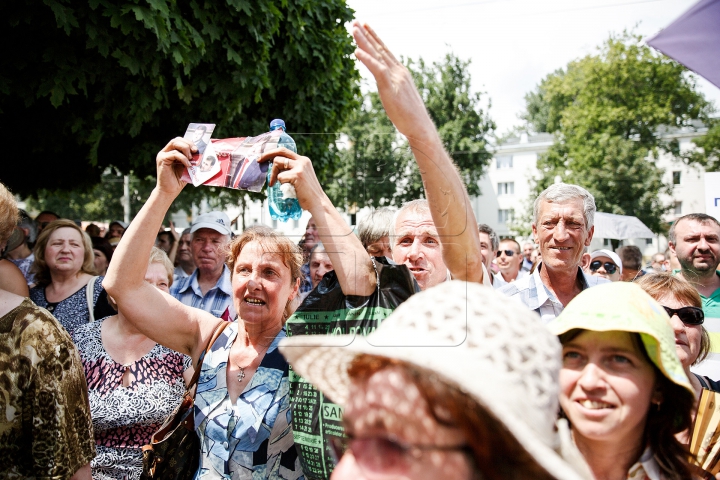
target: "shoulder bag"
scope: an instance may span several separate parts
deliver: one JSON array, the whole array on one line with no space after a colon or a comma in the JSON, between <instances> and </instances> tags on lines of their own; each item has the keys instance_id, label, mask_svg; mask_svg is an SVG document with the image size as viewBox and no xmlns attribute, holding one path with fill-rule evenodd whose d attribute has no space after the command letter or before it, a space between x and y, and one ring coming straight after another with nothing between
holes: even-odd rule
<instances>
[{"instance_id":1,"label":"shoulder bag","mask_svg":"<svg viewBox=\"0 0 720 480\"><path fill-rule=\"evenodd\" d=\"M152 437L149 445L143 446L143 470L140 478L144 480L150 479L165 480L192 480L199 466L199 459L201 450L200 441L195 431L194 418L194 388L197 383L205 356L229 322L220 321L199 360L190 383L187 387L181 403Z\"/></svg>"}]
</instances>

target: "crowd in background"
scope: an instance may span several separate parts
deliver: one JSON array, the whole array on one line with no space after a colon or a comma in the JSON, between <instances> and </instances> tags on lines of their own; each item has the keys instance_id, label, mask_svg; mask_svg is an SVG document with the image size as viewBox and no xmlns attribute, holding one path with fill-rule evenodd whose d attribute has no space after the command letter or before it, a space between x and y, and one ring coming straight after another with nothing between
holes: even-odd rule
<instances>
[{"instance_id":1,"label":"crowd in background","mask_svg":"<svg viewBox=\"0 0 720 480\"><path fill-rule=\"evenodd\" d=\"M720 315L720 222L700 212L679 218L668 232L669 248L644 265L637 246L587 251L594 234L595 199L585 188L559 182L534 199L532 228L534 243L499 238L488 225L476 225L467 193L407 71L368 26L355 23L356 55L374 76L388 117L408 140L423 178L425 196L395 209L377 208L353 229L333 206L316 177L310 159L284 149L265 152L258 162L272 161L270 182L290 183L311 218L299 243L263 225L234 233L224 212L204 212L182 233L162 226L165 215L184 185L176 167L189 165L197 146L181 138L172 139L157 155L157 186L130 225L115 220L104 233L93 223L85 229L48 211L33 218L18 209L10 192L0 184L0 244L5 244L0 287L0 462L8 477L139 479L143 469L142 447L179 404L186 389L195 386L194 425L201 451L194 478L313 478L304 467L315 462L300 448L307 439L291 428L295 399L289 386L291 377L299 375L342 409L342 431L326 438L335 465L319 479L396 478L670 479L707 478L693 463L687 448L702 389L719 391ZM286 323L303 302L338 284L352 313L351 299L371 298L380 287L379 264L398 267L412 276L414 292L382 315L380 326L365 337L346 330L339 335L288 335Z\"/></svg>"}]
</instances>

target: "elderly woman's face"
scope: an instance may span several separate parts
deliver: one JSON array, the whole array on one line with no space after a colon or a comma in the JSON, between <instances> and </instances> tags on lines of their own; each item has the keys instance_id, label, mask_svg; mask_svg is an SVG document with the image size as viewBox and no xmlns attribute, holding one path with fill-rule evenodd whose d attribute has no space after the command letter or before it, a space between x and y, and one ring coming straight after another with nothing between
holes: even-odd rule
<instances>
[{"instance_id":1,"label":"elderly woman's face","mask_svg":"<svg viewBox=\"0 0 720 480\"><path fill-rule=\"evenodd\" d=\"M678 357L683 367L687 369L692 365L699 356L702 336L702 325L685 325L676 314L672 316L671 321L675 337L675 346ZM662 305L671 308L677 309L688 306L694 306L669 294L657 300Z\"/></svg>"},{"instance_id":2,"label":"elderly woman's face","mask_svg":"<svg viewBox=\"0 0 720 480\"><path fill-rule=\"evenodd\" d=\"M352 382L349 392L349 400L344 413L345 432L351 437L348 451L344 454L333 472L331 480L384 478L391 479L471 479L473 473L467 453L462 450L467 445L463 433L458 429L439 424L430 413L429 408L416 385L408 379L405 373L398 367L390 367L379 371L370 376L366 382ZM422 446L420 450L411 446Z\"/></svg>"},{"instance_id":3,"label":"elderly woman's face","mask_svg":"<svg viewBox=\"0 0 720 480\"><path fill-rule=\"evenodd\" d=\"M168 271L163 264L157 263L149 263L144 280L159 289L169 294L169 286L170 284Z\"/></svg>"},{"instance_id":4,"label":"elderly woman's face","mask_svg":"<svg viewBox=\"0 0 720 480\"><path fill-rule=\"evenodd\" d=\"M83 239L81 235L77 230L68 227L64 227L54 230L49 238L45 251L45 260L51 272L75 273L79 272L83 264L85 251Z\"/></svg>"},{"instance_id":5,"label":"elderly woman's face","mask_svg":"<svg viewBox=\"0 0 720 480\"><path fill-rule=\"evenodd\" d=\"M280 254L265 252L259 242L253 241L245 245L235 261L232 282L235 309L245 323L266 323L281 322L285 306L297 294L298 288L297 282L291 285L291 273L289 267L285 265Z\"/></svg>"},{"instance_id":6,"label":"elderly woman's face","mask_svg":"<svg viewBox=\"0 0 720 480\"><path fill-rule=\"evenodd\" d=\"M563 365L559 376L560 390L560 404L572 425L576 440L612 441L635 449L635 443L642 441L642 434L651 404L662 401L661 395L656 391L654 369L635 343L630 333L614 331L606 332L585 331L563 345Z\"/></svg>"}]
</instances>

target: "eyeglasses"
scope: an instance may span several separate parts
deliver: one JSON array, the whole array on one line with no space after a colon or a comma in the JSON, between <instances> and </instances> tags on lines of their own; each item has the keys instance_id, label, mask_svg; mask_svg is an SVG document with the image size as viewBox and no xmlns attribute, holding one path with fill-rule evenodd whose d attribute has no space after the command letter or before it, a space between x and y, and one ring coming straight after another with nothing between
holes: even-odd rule
<instances>
[{"instance_id":1,"label":"eyeglasses","mask_svg":"<svg viewBox=\"0 0 720 480\"><path fill-rule=\"evenodd\" d=\"M517 253L512 250L498 250L496 254L496 257L500 257L502 253L506 253L504 254L508 257L512 257Z\"/></svg>"},{"instance_id":2,"label":"eyeglasses","mask_svg":"<svg viewBox=\"0 0 720 480\"><path fill-rule=\"evenodd\" d=\"M466 445L447 446L425 445L411 445L401 443L394 439L386 437L370 437L358 438L351 434L347 434L345 438L328 435L327 438L331 454L336 466L347 451L351 450L359 467L366 473L371 474L395 475L408 473L414 460L420 459L425 451L463 451L471 453L470 447Z\"/></svg>"},{"instance_id":3,"label":"eyeglasses","mask_svg":"<svg viewBox=\"0 0 720 480\"><path fill-rule=\"evenodd\" d=\"M704 313L702 309L698 307L688 306L675 309L664 306L663 307L670 317L676 314L685 325L702 325L704 322Z\"/></svg>"},{"instance_id":4,"label":"eyeglasses","mask_svg":"<svg viewBox=\"0 0 720 480\"><path fill-rule=\"evenodd\" d=\"M592 261L589 267L591 271L596 272L602 265L605 270L608 274L614 274L617 270L618 266L610 262Z\"/></svg>"}]
</instances>

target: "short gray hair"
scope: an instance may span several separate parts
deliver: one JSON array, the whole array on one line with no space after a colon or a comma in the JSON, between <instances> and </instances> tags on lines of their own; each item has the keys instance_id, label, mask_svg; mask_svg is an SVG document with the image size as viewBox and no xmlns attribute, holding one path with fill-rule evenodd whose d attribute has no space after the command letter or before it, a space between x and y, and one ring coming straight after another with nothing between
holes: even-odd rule
<instances>
[{"instance_id":1,"label":"short gray hair","mask_svg":"<svg viewBox=\"0 0 720 480\"><path fill-rule=\"evenodd\" d=\"M389 236L393 228L394 221L395 209L391 207L383 207L374 210L366 217L359 222L357 228L357 235L365 249L372 244L380 240L382 237Z\"/></svg>"},{"instance_id":2,"label":"short gray hair","mask_svg":"<svg viewBox=\"0 0 720 480\"><path fill-rule=\"evenodd\" d=\"M486 224L478 224L479 233L484 233L488 235L490 239L492 252L496 252L499 248L499 239L495 231L491 227Z\"/></svg>"},{"instance_id":3,"label":"short gray hair","mask_svg":"<svg viewBox=\"0 0 720 480\"><path fill-rule=\"evenodd\" d=\"M311 256L315 253L327 253L325 248L322 242L318 241L312 248L309 254L309 256Z\"/></svg>"},{"instance_id":4,"label":"short gray hair","mask_svg":"<svg viewBox=\"0 0 720 480\"><path fill-rule=\"evenodd\" d=\"M543 191L536 199L534 203L533 214L533 225L537 224L540 205L543 200L549 203L563 202L574 199L581 199L583 203L583 212L586 225L586 231L588 231L594 226L594 216L596 211L596 207L593 195L585 189L577 185L562 183L558 183L552 185Z\"/></svg>"},{"instance_id":5,"label":"short gray hair","mask_svg":"<svg viewBox=\"0 0 720 480\"><path fill-rule=\"evenodd\" d=\"M395 236L395 225L398 219L401 215L407 211L418 214L430 213L430 209L428 201L425 199L417 199L405 203L396 211L393 217L391 227L390 234L391 238Z\"/></svg>"}]
</instances>

